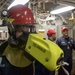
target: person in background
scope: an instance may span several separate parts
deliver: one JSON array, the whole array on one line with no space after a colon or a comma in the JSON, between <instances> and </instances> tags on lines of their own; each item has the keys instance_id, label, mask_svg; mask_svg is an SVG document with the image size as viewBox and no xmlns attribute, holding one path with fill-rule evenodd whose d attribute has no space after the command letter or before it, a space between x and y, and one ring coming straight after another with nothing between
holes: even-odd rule
<instances>
[{"instance_id":1,"label":"person in background","mask_svg":"<svg viewBox=\"0 0 75 75\"><path fill-rule=\"evenodd\" d=\"M63 36L58 38L56 41L56 42L60 48L64 51L64 62L66 62L70 65L66 66L68 65L64 65L64 67L69 73L71 75L72 65L72 50L74 49L75 51L75 42L73 38L69 37L68 32L68 27L62 27L61 31ZM62 68L60 68L58 74L59 75L66 75Z\"/></svg>"},{"instance_id":2,"label":"person in background","mask_svg":"<svg viewBox=\"0 0 75 75\"><path fill-rule=\"evenodd\" d=\"M49 40L53 42L56 40L56 32L54 30L50 29L50 31L49 29L47 33L48 39Z\"/></svg>"},{"instance_id":3,"label":"person in background","mask_svg":"<svg viewBox=\"0 0 75 75\"><path fill-rule=\"evenodd\" d=\"M54 75L55 72L51 72L46 69L40 64L36 61L35 62L35 66L36 72L35 70L35 75ZM48 29L47 35L49 40L51 41L55 41L56 39L56 32L54 30L50 29L49 31Z\"/></svg>"}]
</instances>

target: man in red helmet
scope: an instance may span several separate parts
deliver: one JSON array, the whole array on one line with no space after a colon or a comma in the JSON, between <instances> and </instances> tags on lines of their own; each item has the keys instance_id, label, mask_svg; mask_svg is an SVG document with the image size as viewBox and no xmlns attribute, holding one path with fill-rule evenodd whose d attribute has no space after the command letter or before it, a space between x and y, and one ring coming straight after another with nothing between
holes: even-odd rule
<instances>
[{"instance_id":1,"label":"man in red helmet","mask_svg":"<svg viewBox=\"0 0 75 75\"><path fill-rule=\"evenodd\" d=\"M48 40L52 41L53 43L56 39L56 32L54 30L50 29L47 31ZM51 71L51 75L55 75L55 74L54 70L52 73Z\"/></svg>"},{"instance_id":2,"label":"man in red helmet","mask_svg":"<svg viewBox=\"0 0 75 75\"><path fill-rule=\"evenodd\" d=\"M5 44L7 45L5 49L3 45L2 50L4 49L3 54L2 52L2 56L4 57L0 58L2 61L0 63L0 75L33 75L33 63L26 57L25 57L24 53L25 55L25 48L28 38L29 34L31 33L35 33L34 20L33 14L32 14L31 10L23 5L18 5L11 7L8 11L8 19L9 17L8 21L10 18L12 22L10 23L11 27L9 27L10 34L9 38L7 42L8 44L5 43L4 46ZM48 75L50 74L46 74L44 75Z\"/></svg>"},{"instance_id":3,"label":"man in red helmet","mask_svg":"<svg viewBox=\"0 0 75 75\"><path fill-rule=\"evenodd\" d=\"M69 73L71 75L72 65L72 50L74 49L75 51L75 43L74 39L68 36L68 27L62 27L61 31L63 35L62 37L58 38L56 42L60 48L64 51L64 61L68 63L70 65L68 66L66 65L64 66L65 68ZM60 68L58 74L61 75L66 75L63 70L64 69Z\"/></svg>"},{"instance_id":4,"label":"man in red helmet","mask_svg":"<svg viewBox=\"0 0 75 75\"><path fill-rule=\"evenodd\" d=\"M56 40L56 32L54 30L50 29L49 31L48 29L47 35L49 40L54 41Z\"/></svg>"},{"instance_id":5,"label":"man in red helmet","mask_svg":"<svg viewBox=\"0 0 75 75\"><path fill-rule=\"evenodd\" d=\"M33 64L30 60L26 58L24 54L25 53L24 49L25 51L25 46L27 42L29 34L31 33L35 33L34 20L33 15L30 9L26 7L23 5L18 5L11 7L8 11L8 17L12 22L9 27L10 35L6 44L6 41L5 44L3 44L3 47L0 48L5 51L1 51L3 52L2 59L1 57L2 60L0 64L0 75L33 75L34 71L33 73ZM45 69L44 68L45 73L40 72L40 75L50 75L50 72ZM37 69L35 67L35 73ZM4 48L4 46L5 45L6 48ZM43 68L42 64L41 67ZM37 75L36 73L35 75ZM43 69L42 70L43 72Z\"/></svg>"},{"instance_id":6,"label":"man in red helmet","mask_svg":"<svg viewBox=\"0 0 75 75\"><path fill-rule=\"evenodd\" d=\"M12 24L10 24L12 28L10 29L9 27L10 33L10 35L7 42L9 43L4 45L7 45L6 48L3 48L4 46L1 48L4 49L4 53L3 51L2 56L1 60L2 60L0 64L0 75L33 75L33 64L30 60L26 58L24 54L24 50L28 37L30 33L35 33L34 22L34 18L32 13L31 10L23 5L18 5L11 7L8 11L8 18L12 20Z\"/></svg>"}]
</instances>

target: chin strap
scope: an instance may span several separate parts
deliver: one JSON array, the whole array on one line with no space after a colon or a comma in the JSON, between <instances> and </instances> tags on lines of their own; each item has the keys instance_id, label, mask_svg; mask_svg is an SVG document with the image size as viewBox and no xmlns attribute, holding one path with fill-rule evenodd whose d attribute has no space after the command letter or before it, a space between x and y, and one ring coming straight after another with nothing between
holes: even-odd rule
<instances>
[{"instance_id":1,"label":"chin strap","mask_svg":"<svg viewBox=\"0 0 75 75\"><path fill-rule=\"evenodd\" d=\"M18 41L17 40L12 37L14 36L10 36L8 39L8 44L12 47L17 47L18 43Z\"/></svg>"}]
</instances>

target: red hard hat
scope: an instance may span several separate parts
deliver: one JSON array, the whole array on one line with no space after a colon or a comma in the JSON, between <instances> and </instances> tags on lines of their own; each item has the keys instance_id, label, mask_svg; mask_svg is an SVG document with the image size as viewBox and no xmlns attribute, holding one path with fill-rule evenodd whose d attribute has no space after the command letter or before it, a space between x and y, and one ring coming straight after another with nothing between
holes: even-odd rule
<instances>
[{"instance_id":1,"label":"red hard hat","mask_svg":"<svg viewBox=\"0 0 75 75\"><path fill-rule=\"evenodd\" d=\"M56 33L54 30L50 29L49 31L48 29L47 35L49 36Z\"/></svg>"},{"instance_id":2,"label":"red hard hat","mask_svg":"<svg viewBox=\"0 0 75 75\"><path fill-rule=\"evenodd\" d=\"M8 17L14 19L14 22L13 20L12 24L21 25L28 25L26 24L33 25L34 23L34 19L33 14L29 8L24 5L18 5L11 7L8 11Z\"/></svg>"},{"instance_id":3,"label":"red hard hat","mask_svg":"<svg viewBox=\"0 0 75 75\"><path fill-rule=\"evenodd\" d=\"M68 30L68 27L62 27L61 31L62 29L62 33L64 30Z\"/></svg>"}]
</instances>

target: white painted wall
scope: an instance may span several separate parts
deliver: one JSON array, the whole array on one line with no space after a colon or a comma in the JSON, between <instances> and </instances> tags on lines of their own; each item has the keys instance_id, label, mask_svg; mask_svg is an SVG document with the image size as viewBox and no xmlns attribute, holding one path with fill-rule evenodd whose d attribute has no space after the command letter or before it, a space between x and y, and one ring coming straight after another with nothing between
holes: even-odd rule
<instances>
[{"instance_id":1,"label":"white painted wall","mask_svg":"<svg viewBox=\"0 0 75 75\"><path fill-rule=\"evenodd\" d=\"M40 21L38 18L38 23L39 23L38 25L37 23L36 30L38 33L38 29L45 29L45 32L43 36L46 38L48 38L47 35L47 31L50 29L52 29L56 31L56 34L57 38L61 36L62 36L61 29L63 22L63 20L59 18L56 20L55 20L52 22L48 21L50 22L46 21ZM55 25L52 25L52 23L55 23Z\"/></svg>"}]
</instances>

